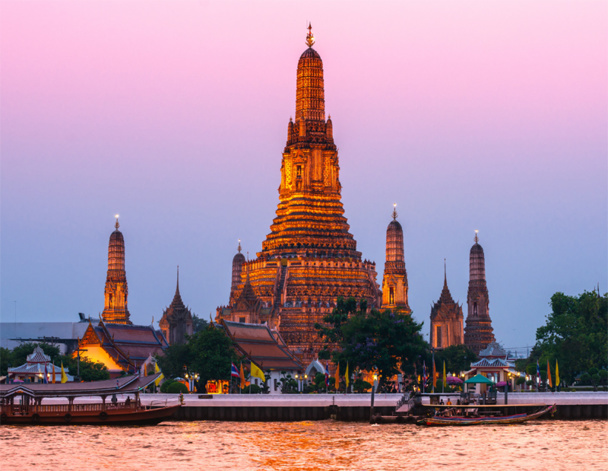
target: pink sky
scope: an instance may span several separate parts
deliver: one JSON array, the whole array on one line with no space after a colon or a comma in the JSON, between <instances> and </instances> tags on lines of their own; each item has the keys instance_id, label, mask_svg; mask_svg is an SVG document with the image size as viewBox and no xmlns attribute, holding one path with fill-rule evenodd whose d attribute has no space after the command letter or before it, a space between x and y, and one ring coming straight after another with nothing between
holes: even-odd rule
<instances>
[{"instance_id":1,"label":"pink sky","mask_svg":"<svg viewBox=\"0 0 608 471\"><path fill-rule=\"evenodd\" d=\"M438 299L443 282L443 257L448 258L448 282L454 298L466 303L469 249L477 228L486 254L490 309L497 338L508 348L534 344L535 329L544 322L550 296L558 290L571 294L607 286L607 5L596 1L530 2L445 1L393 2L145 2L3 1L0 5L1 77L0 94L2 266L1 321L13 321L16 301L18 321L73 320L80 311L95 317L103 308L107 242L117 212L126 243L129 306L135 323L157 322L174 294L176 265L180 264L182 296L196 314L206 317L228 299L231 261L239 237L252 256L260 248L276 210L280 163L289 117L294 115L297 58L304 50L305 26L311 21L325 69L326 109L331 114L340 155L343 200L351 228L364 257L376 261L381 281L386 226L395 200L405 229L406 259L414 317L428 326L430 304Z\"/></svg>"}]
</instances>

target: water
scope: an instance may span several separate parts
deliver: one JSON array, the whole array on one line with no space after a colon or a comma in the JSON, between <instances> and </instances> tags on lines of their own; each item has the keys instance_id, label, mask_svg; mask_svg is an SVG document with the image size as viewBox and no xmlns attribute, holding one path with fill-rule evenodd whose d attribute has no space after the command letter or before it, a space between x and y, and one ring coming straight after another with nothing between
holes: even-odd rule
<instances>
[{"instance_id":1,"label":"water","mask_svg":"<svg viewBox=\"0 0 608 471\"><path fill-rule=\"evenodd\" d=\"M410 425L375 425L329 421L288 423L191 422L169 422L151 427L111 427L89 426L34 427L0 426L0 469L71 471L96 470L179 470L228 469L249 470L393 470L410 469L491 470L514 469L548 470L583 469L587 471L608 469L608 421L538 421L522 425L473 427L427 428Z\"/></svg>"}]
</instances>

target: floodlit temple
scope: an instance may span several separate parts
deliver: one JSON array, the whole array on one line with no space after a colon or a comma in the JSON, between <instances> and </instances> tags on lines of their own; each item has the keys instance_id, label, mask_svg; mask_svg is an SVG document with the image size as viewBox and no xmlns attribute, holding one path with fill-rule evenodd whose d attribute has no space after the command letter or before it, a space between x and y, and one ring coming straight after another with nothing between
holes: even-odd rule
<instances>
[{"instance_id":1,"label":"floodlit temple","mask_svg":"<svg viewBox=\"0 0 608 471\"><path fill-rule=\"evenodd\" d=\"M376 267L374 262L363 260L345 217L341 197L338 151L334 141L332 119L325 116L323 65L320 55L313 49L314 39L310 27L305 41L308 47L298 59L295 119L289 121L286 144L282 157L278 207L268 235L255 259L247 260L238 252L233 261L233 282L228 306L218 307L216 319L236 322L259 323L267 322L270 328L277 329L287 344L300 360L308 362L315 358L322 345L313 326L332 310L338 297L353 297L359 300L366 300L368 307L380 307L383 296L376 281Z\"/></svg>"},{"instance_id":2,"label":"floodlit temple","mask_svg":"<svg viewBox=\"0 0 608 471\"><path fill-rule=\"evenodd\" d=\"M438 301L432 306L430 318L430 343L432 348L441 349L454 345L459 345L463 343L463 313L462 306L453 300L447 284L447 273L444 261L444 285Z\"/></svg>"},{"instance_id":3,"label":"floodlit temple","mask_svg":"<svg viewBox=\"0 0 608 471\"><path fill-rule=\"evenodd\" d=\"M410 314L411 310L408 303L408 284L404 253L403 229L401 225L397 220L396 204L395 203L392 215L393 219L389 224L387 228L386 241L386 257L382 288L382 309L396 310Z\"/></svg>"},{"instance_id":4,"label":"floodlit temple","mask_svg":"<svg viewBox=\"0 0 608 471\"><path fill-rule=\"evenodd\" d=\"M465 345L477 354L491 343L495 341L491 320L489 313L489 296L486 282L485 269L485 258L483 249L478 242L478 235L476 230L475 237L475 242L470 251L470 274L467 298L468 312L464 334L464 341Z\"/></svg>"},{"instance_id":5,"label":"floodlit temple","mask_svg":"<svg viewBox=\"0 0 608 471\"><path fill-rule=\"evenodd\" d=\"M146 326L132 325L127 307L127 296L128 292L125 265L125 244L123 235L119 230L118 216L116 216L115 230L110 237L108 253L108 270L105 287L105 299L104 310L96 327L90 320L88 326L82 337L78 341L78 351L89 360L103 363L108 369L111 376L118 376L125 372L134 373L140 370L141 366L152 356L161 355L168 346L168 342L162 332L154 329L152 325ZM179 284L175 295L179 295Z\"/></svg>"}]
</instances>

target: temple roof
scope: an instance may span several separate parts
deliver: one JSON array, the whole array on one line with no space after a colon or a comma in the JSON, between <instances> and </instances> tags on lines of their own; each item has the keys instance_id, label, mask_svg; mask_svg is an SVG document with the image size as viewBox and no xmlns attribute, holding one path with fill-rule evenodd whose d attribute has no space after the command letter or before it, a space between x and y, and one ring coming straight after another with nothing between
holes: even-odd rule
<instances>
[{"instance_id":1,"label":"temple roof","mask_svg":"<svg viewBox=\"0 0 608 471\"><path fill-rule=\"evenodd\" d=\"M254 363L264 370L301 370L303 365L292 355L279 334L275 331L271 331L266 324L252 324L233 322L223 320L222 323L228 334L235 343L237 348Z\"/></svg>"},{"instance_id":2,"label":"temple roof","mask_svg":"<svg viewBox=\"0 0 608 471\"><path fill-rule=\"evenodd\" d=\"M45 354L42 348L38 345L31 354L27 356L27 363L46 363L50 362L50 356Z\"/></svg>"}]
</instances>

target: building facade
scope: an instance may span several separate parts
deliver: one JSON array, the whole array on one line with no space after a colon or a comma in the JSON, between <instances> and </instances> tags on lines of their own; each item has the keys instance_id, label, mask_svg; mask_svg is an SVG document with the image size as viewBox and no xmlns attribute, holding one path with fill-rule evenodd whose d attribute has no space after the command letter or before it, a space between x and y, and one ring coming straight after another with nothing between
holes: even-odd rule
<instances>
[{"instance_id":1,"label":"building facade","mask_svg":"<svg viewBox=\"0 0 608 471\"><path fill-rule=\"evenodd\" d=\"M465 345L477 354L491 343L495 341L491 320L489 313L489 296L486 282L485 267L485 258L483 249L478 242L478 235L476 230L475 237L475 242L470 251L470 273L467 299L468 311L464 336L464 341Z\"/></svg>"},{"instance_id":2,"label":"building facade","mask_svg":"<svg viewBox=\"0 0 608 471\"><path fill-rule=\"evenodd\" d=\"M127 303L128 293L128 289L125 266L125 244L123 235L119 230L118 216L116 216L115 231L111 233L108 250L108 268L104 294L105 298L104 309L101 317L104 322L120 324L131 324Z\"/></svg>"},{"instance_id":3,"label":"building facade","mask_svg":"<svg viewBox=\"0 0 608 471\"><path fill-rule=\"evenodd\" d=\"M334 141L332 119L325 119L325 110L323 64L320 55L313 49L314 39L310 28L305 42L308 47L300 57L297 69L296 103L295 120L289 119L287 141L282 157L278 207L268 235L255 259L244 261L241 265L240 282L234 284L228 306L218 307L217 320L238 321L243 315L235 315L234 308L248 285L259 302L258 309L251 312L247 322L258 323L267 322L271 328L276 328L292 351L305 365L315 358L322 345L313 326L334 308L338 297L353 297L359 300L366 300L369 307L379 307L381 303L381 292L377 283L375 263L363 259L349 228L341 200L341 188L337 147ZM233 279L237 276L233 263Z\"/></svg>"},{"instance_id":4,"label":"building facade","mask_svg":"<svg viewBox=\"0 0 608 471\"><path fill-rule=\"evenodd\" d=\"M404 253L404 243L403 230L401 225L397 220L396 204L395 203L392 215L393 219L389 224L387 228L386 239L386 258L382 286L382 301L381 308L384 309L396 310L407 313L411 313L408 301L408 283Z\"/></svg>"},{"instance_id":5,"label":"building facade","mask_svg":"<svg viewBox=\"0 0 608 471\"><path fill-rule=\"evenodd\" d=\"M444 264L444 285L438 301L432 306L430 318L430 339L431 347L435 349L442 349L454 345L459 345L464 343L463 334L463 313L462 306L455 302L452 297L447 284L447 274Z\"/></svg>"},{"instance_id":6,"label":"building facade","mask_svg":"<svg viewBox=\"0 0 608 471\"><path fill-rule=\"evenodd\" d=\"M182 344L186 343L187 337L193 335L193 317L191 311L185 305L181 297L179 286L179 267L178 267L176 291L173 299L169 307L165 309L159 322L159 326L164 336L167 340L169 345Z\"/></svg>"}]
</instances>

